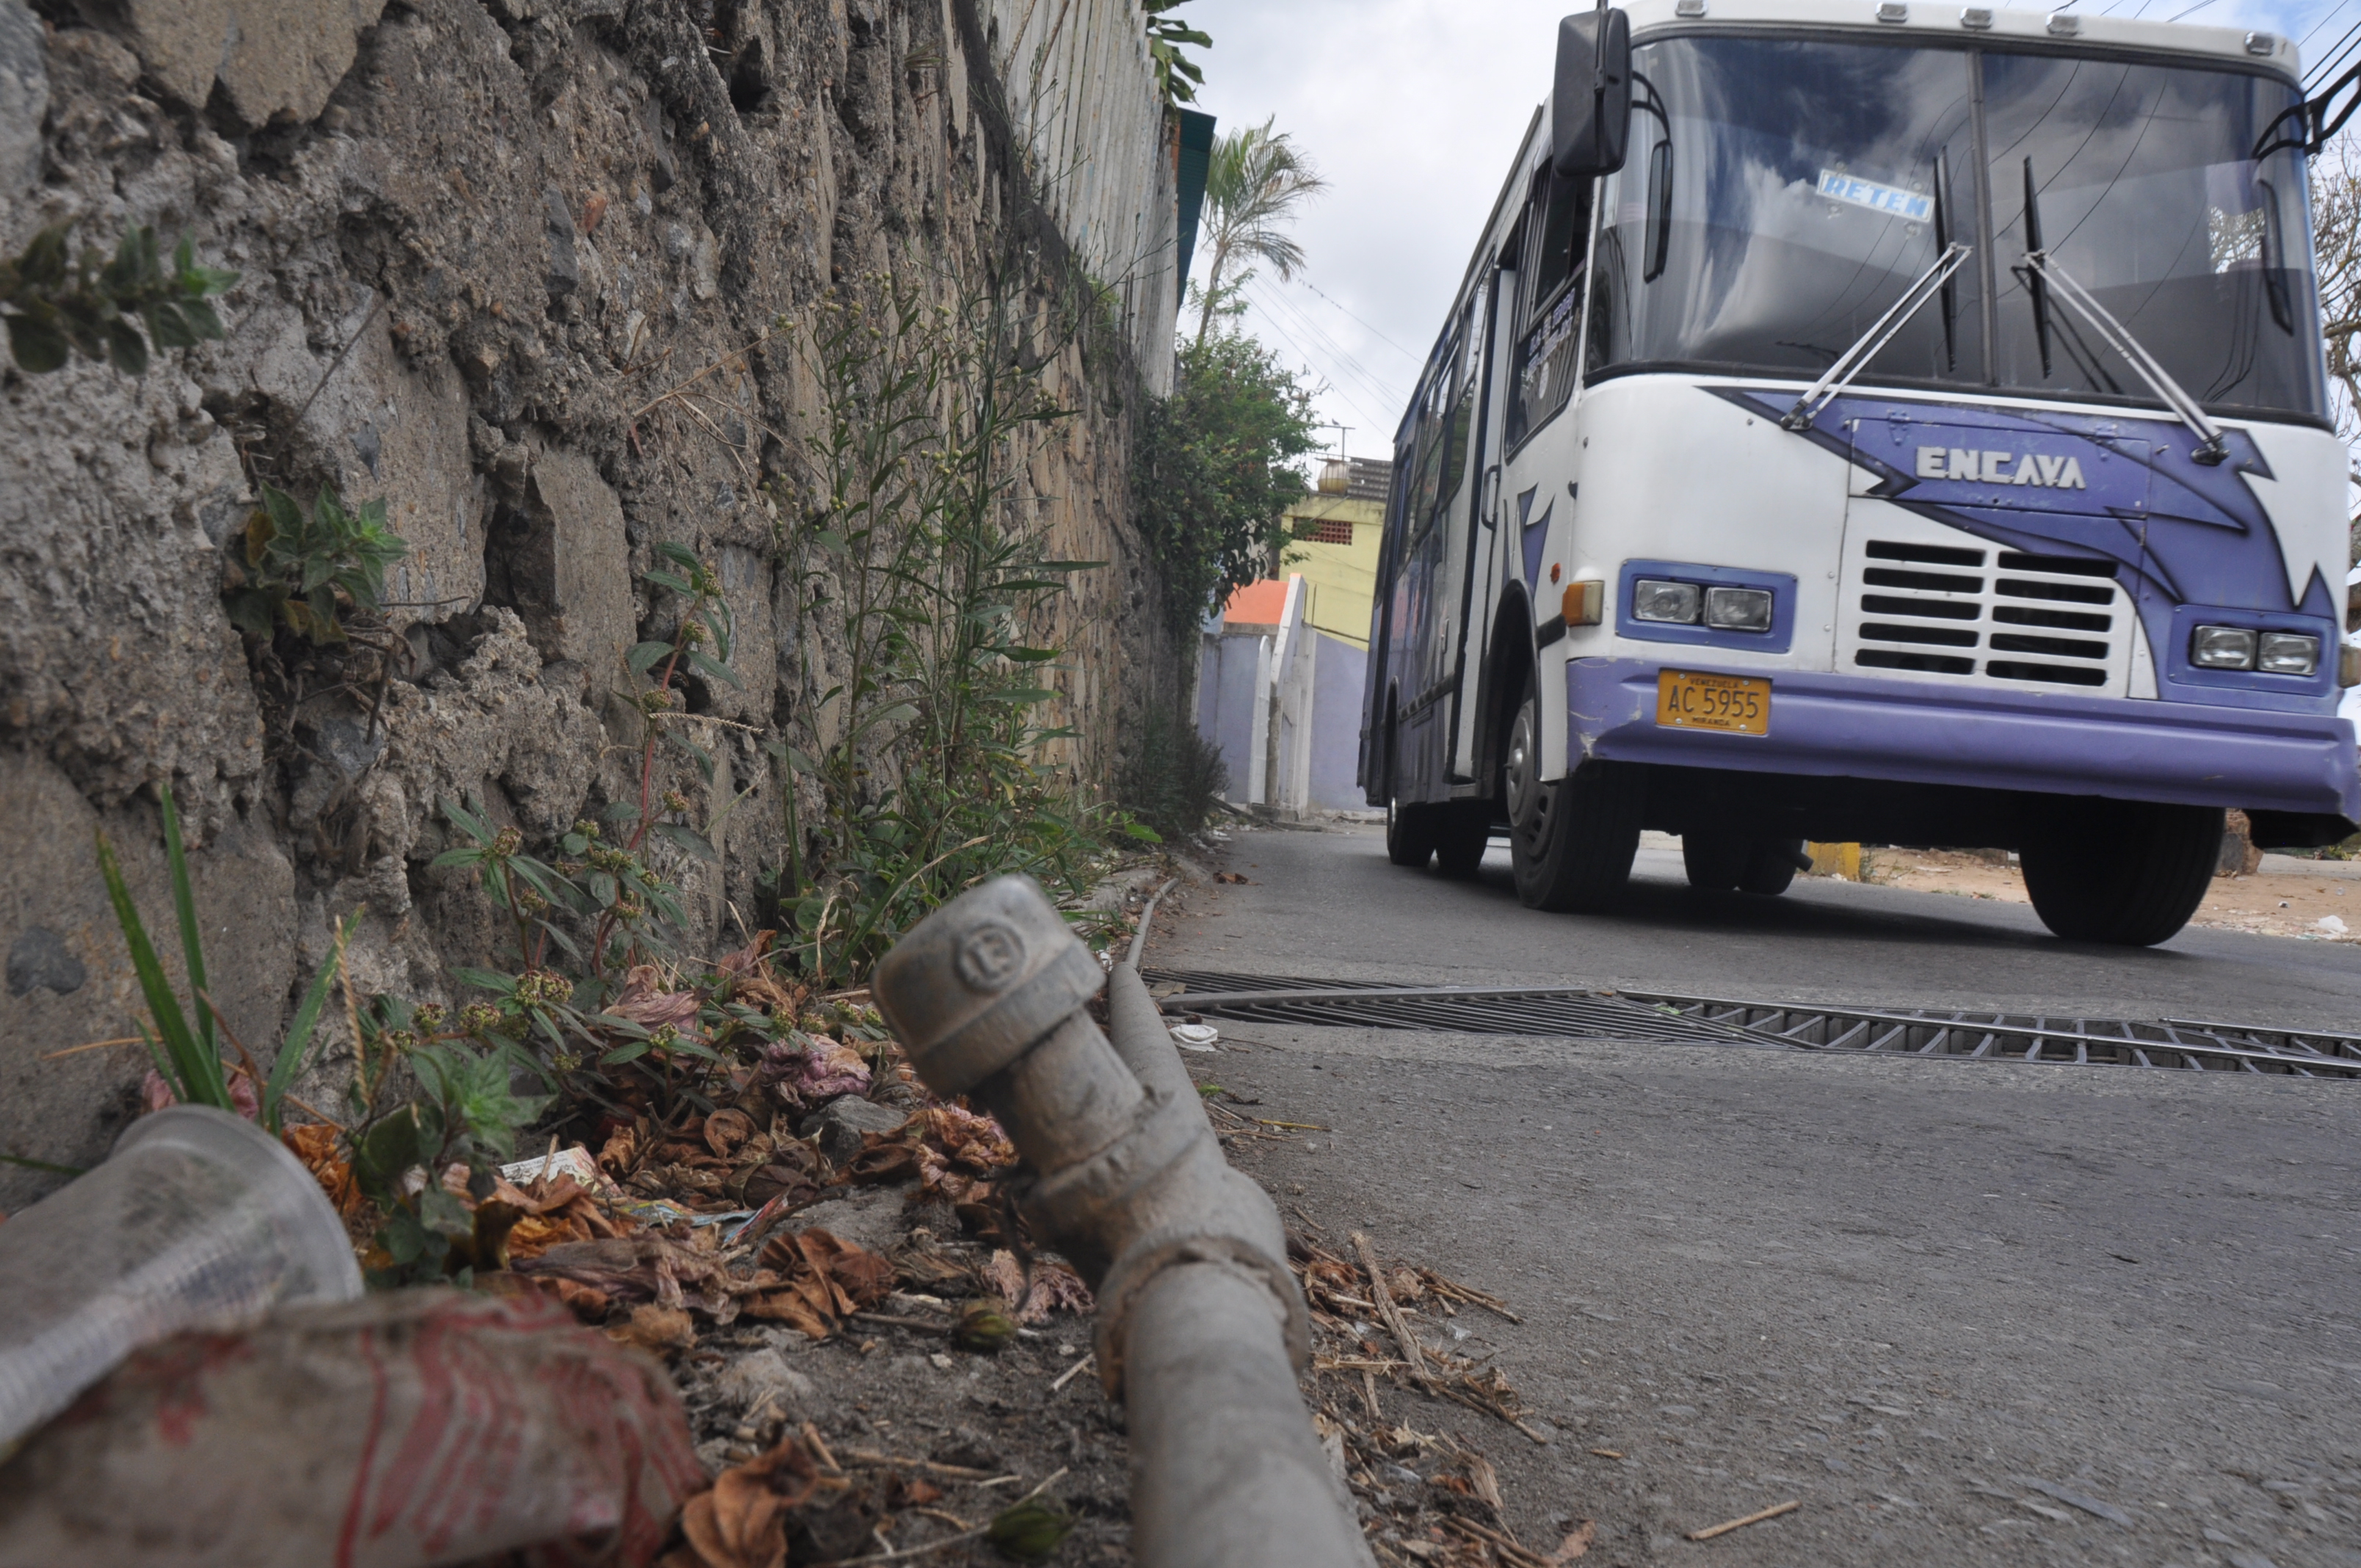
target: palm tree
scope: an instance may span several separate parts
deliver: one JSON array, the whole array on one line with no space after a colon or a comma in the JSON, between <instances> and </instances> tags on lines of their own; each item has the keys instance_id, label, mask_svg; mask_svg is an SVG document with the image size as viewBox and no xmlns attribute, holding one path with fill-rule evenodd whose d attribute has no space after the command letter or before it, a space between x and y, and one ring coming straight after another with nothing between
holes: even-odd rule
<instances>
[{"instance_id":1,"label":"palm tree","mask_svg":"<svg viewBox=\"0 0 2361 1568\"><path fill-rule=\"evenodd\" d=\"M1211 262L1202 291L1202 304L1197 343L1203 344L1214 314L1251 275L1250 268L1225 286L1224 272L1234 262L1243 266L1257 259L1272 265L1282 280L1291 279L1305 260L1302 249L1286 232L1300 203L1327 188L1309 159L1296 148L1289 135L1273 131L1274 120L1216 137L1211 150L1201 221L1211 246Z\"/></svg>"}]
</instances>

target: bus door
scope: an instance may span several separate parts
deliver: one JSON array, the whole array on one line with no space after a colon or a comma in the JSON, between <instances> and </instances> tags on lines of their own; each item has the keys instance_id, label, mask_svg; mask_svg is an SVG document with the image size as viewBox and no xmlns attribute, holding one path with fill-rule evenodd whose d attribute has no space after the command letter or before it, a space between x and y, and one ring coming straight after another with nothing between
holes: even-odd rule
<instances>
[{"instance_id":1,"label":"bus door","mask_svg":"<svg viewBox=\"0 0 2361 1568\"><path fill-rule=\"evenodd\" d=\"M1407 630L1400 666L1402 766L1411 800L1439 799L1447 761L1449 702L1455 669L1458 553L1450 547L1465 534L1447 525L1465 487L1468 439L1475 390L1464 315L1435 355L1422 397L1415 437L1413 477L1407 498L1409 537L1394 602Z\"/></svg>"},{"instance_id":2,"label":"bus door","mask_svg":"<svg viewBox=\"0 0 2361 1568\"><path fill-rule=\"evenodd\" d=\"M1484 295L1480 322L1482 352L1475 378L1479 389L1471 445L1473 479L1461 514L1466 532L1462 575L1460 630L1454 656L1455 703L1451 776L1460 782L1478 781L1479 695L1469 673L1485 668L1486 640L1498 605L1503 572L1499 512L1502 452L1499 436L1500 379L1506 358L1509 312L1502 309L1502 301L1514 301L1517 274L1510 269L1496 269Z\"/></svg>"}]
</instances>

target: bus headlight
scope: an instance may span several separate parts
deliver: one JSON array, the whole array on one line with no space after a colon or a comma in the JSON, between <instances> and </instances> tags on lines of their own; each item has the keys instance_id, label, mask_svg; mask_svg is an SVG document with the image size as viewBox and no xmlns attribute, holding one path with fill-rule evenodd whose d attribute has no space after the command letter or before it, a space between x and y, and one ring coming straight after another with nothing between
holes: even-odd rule
<instances>
[{"instance_id":1,"label":"bus headlight","mask_svg":"<svg viewBox=\"0 0 2361 1568\"><path fill-rule=\"evenodd\" d=\"M1724 630L1767 631L1773 625L1773 594L1769 590L1751 587L1716 587L1707 589L1704 601L1704 621L1707 626Z\"/></svg>"},{"instance_id":2,"label":"bus headlight","mask_svg":"<svg viewBox=\"0 0 2361 1568\"><path fill-rule=\"evenodd\" d=\"M2312 635L2281 632L2264 632L2260 638L2256 667L2264 672L2309 677L2318 667L2320 656L2320 641Z\"/></svg>"},{"instance_id":3,"label":"bus headlight","mask_svg":"<svg viewBox=\"0 0 2361 1568\"><path fill-rule=\"evenodd\" d=\"M1669 580L1640 578L1633 585L1632 616L1635 620L1674 624L1697 624L1700 619L1701 591L1697 585Z\"/></svg>"},{"instance_id":4,"label":"bus headlight","mask_svg":"<svg viewBox=\"0 0 2361 1568\"><path fill-rule=\"evenodd\" d=\"M2249 629L2217 625L2201 625L2195 629L2191 640L2190 656L2191 663L2202 668L2237 670L2250 670L2256 667L2257 634Z\"/></svg>"}]
</instances>

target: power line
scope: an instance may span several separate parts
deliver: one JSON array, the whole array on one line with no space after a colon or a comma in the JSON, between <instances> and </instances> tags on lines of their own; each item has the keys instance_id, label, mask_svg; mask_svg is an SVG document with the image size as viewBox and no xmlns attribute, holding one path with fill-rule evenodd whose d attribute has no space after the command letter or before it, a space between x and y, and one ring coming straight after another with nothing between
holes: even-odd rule
<instances>
[{"instance_id":1,"label":"power line","mask_svg":"<svg viewBox=\"0 0 2361 1568\"><path fill-rule=\"evenodd\" d=\"M2361 47L2361 23L2357 23L2324 54L2321 63L2313 67L2303 91L2309 93L2330 78L2352 58L2356 49Z\"/></svg>"},{"instance_id":2,"label":"power line","mask_svg":"<svg viewBox=\"0 0 2361 1568\"><path fill-rule=\"evenodd\" d=\"M1267 313L1267 323L1304 362L1308 368L1316 368L1312 363L1315 356L1306 352L1276 317ZM1373 418L1367 408L1356 401L1346 389L1333 378L1323 376L1329 389L1336 393L1349 407L1365 419Z\"/></svg>"},{"instance_id":3,"label":"power line","mask_svg":"<svg viewBox=\"0 0 2361 1568\"><path fill-rule=\"evenodd\" d=\"M1276 298L1259 286L1259 280L1247 290L1271 320L1290 323L1322 353L1315 356L1331 362L1332 368L1344 371L1366 393L1385 401L1395 400L1394 389L1335 342L1312 320L1283 298Z\"/></svg>"},{"instance_id":4,"label":"power line","mask_svg":"<svg viewBox=\"0 0 2361 1568\"><path fill-rule=\"evenodd\" d=\"M1346 366L1372 389L1389 389L1384 379L1372 371L1291 300L1267 289L1257 289L1257 296L1268 308L1281 308L1316 342Z\"/></svg>"},{"instance_id":5,"label":"power line","mask_svg":"<svg viewBox=\"0 0 2361 1568\"><path fill-rule=\"evenodd\" d=\"M1334 367L1342 371L1364 392L1378 400L1381 407L1399 399L1394 389L1343 349L1303 315L1278 301L1265 299L1259 302L1268 314L1290 323Z\"/></svg>"},{"instance_id":6,"label":"power line","mask_svg":"<svg viewBox=\"0 0 2361 1568\"><path fill-rule=\"evenodd\" d=\"M1409 359L1415 365L1423 367L1423 356L1403 348L1378 329L1339 302L1305 279L1300 279L1303 286L1369 332L1379 341Z\"/></svg>"},{"instance_id":7,"label":"power line","mask_svg":"<svg viewBox=\"0 0 2361 1568\"><path fill-rule=\"evenodd\" d=\"M2323 28L2331 24L2344 8L2347 0L2339 0L2338 4L2330 6L2298 42L2299 49L2308 44Z\"/></svg>"}]
</instances>

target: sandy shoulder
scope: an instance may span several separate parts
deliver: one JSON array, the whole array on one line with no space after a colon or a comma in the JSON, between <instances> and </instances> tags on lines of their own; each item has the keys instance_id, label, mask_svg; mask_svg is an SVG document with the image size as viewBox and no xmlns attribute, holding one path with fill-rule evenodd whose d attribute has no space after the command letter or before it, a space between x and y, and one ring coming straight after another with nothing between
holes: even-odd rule
<instances>
[{"instance_id":1,"label":"sandy shoulder","mask_svg":"<svg viewBox=\"0 0 2361 1568\"><path fill-rule=\"evenodd\" d=\"M2274 870L2248 875L2218 876L2191 924L2284 938L2361 943L2361 882L2345 878L2301 874ZM1878 849L1863 852L1864 881L1912 890L2014 903L2028 903L2020 870L1976 852ZM2320 923L2332 918L2344 924L2342 933Z\"/></svg>"}]
</instances>

